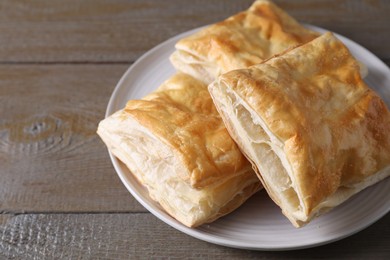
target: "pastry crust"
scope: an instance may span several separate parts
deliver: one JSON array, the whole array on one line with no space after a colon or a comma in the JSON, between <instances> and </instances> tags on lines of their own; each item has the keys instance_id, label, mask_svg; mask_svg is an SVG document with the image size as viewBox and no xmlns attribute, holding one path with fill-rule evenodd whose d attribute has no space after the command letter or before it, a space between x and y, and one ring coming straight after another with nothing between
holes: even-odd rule
<instances>
[{"instance_id":1,"label":"pastry crust","mask_svg":"<svg viewBox=\"0 0 390 260\"><path fill-rule=\"evenodd\" d=\"M307 42L318 36L318 34L303 27L297 21L271 2L263 0L259 0L254 2L248 10L239 13L223 21L207 27L194 34L179 41L175 46L177 50L173 53L170 59L175 68L178 70L191 75L207 84L211 82L219 75L234 69L244 68L262 62L263 60L294 46Z\"/></svg>"},{"instance_id":2,"label":"pastry crust","mask_svg":"<svg viewBox=\"0 0 390 260\"><path fill-rule=\"evenodd\" d=\"M179 73L170 78L154 92L140 100L130 100L125 107L99 123L98 133L112 153L125 163L138 180L148 189L151 198L159 202L168 213L187 226L192 227L214 220L230 212L238 207L248 198L261 188L261 184L249 163L229 135L217 111L207 90L207 86L193 78L187 75Z\"/></svg>"},{"instance_id":3,"label":"pastry crust","mask_svg":"<svg viewBox=\"0 0 390 260\"><path fill-rule=\"evenodd\" d=\"M304 225L314 217L338 205L363 189L382 180L390 175L390 114L384 102L363 81L359 72L359 65L344 45L329 32L310 42L252 67L227 73L209 86L209 90L218 109L231 135L256 168L259 177L270 196L281 208L283 212L296 227Z\"/></svg>"}]
</instances>

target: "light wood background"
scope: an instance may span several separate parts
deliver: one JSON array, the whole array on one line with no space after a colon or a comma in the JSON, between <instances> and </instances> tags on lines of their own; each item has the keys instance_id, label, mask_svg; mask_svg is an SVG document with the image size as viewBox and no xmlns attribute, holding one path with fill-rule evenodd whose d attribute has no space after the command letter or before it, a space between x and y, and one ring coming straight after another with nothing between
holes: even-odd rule
<instances>
[{"instance_id":1,"label":"light wood background","mask_svg":"<svg viewBox=\"0 0 390 260\"><path fill-rule=\"evenodd\" d=\"M313 258L390 259L390 218L389 214L368 228L346 239L320 247L289 252L259 252L227 248L207 243L188 236L168 226L149 213L135 200L120 182L110 162L106 148L95 133L97 124L103 117L110 96L118 80L128 67L147 50L177 34L200 26L216 22L248 7L253 1L227 1L205 0L184 1L174 0L165 1L83 0L5 0L0 2L0 229L0 259L69 259L200 258L222 259L265 258L269 259L288 258ZM342 34L363 45L389 65L390 61L390 1L381 0L329 0L307 0L289 1L285 0L276 2L299 21L323 27Z\"/></svg>"}]
</instances>

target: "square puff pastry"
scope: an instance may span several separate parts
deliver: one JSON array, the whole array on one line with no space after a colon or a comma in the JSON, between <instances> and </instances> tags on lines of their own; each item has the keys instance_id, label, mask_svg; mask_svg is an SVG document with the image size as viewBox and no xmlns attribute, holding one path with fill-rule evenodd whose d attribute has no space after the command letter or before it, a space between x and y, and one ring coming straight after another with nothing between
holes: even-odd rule
<instances>
[{"instance_id":1,"label":"square puff pastry","mask_svg":"<svg viewBox=\"0 0 390 260\"><path fill-rule=\"evenodd\" d=\"M207 27L192 35L177 42L175 51L170 58L173 65L178 70L191 75L207 84L211 83L219 75L234 69L243 68L259 63L268 58L289 48L309 41L318 36L318 34L303 27L297 21L271 2L263 0L259 0L254 2L248 10L239 13L223 21Z\"/></svg>"},{"instance_id":2,"label":"square puff pastry","mask_svg":"<svg viewBox=\"0 0 390 260\"><path fill-rule=\"evenodd\" d=\"M329 32L310 42L248 69L232 71L221 76L208 87L214 101L230 133L245 154L257 169L257 173L270 196L281 208L283 212L296 227L306 224L314 217L338 205L365 188L382 180L390 175L390 114L384 102L364 83L359 72L359 65L342 43Z\"/></svg>"},{"instance_id":3,"label":"square puff pastry","mask_svg":"<svg viewBox=\"0 0 390 260\"><path fill-rule=\"evenodd\" d=\"M110 151L121 160L148 190L150 197L156 201L172 216L189 227L194 227L214 220L234 210L253 194L260 189L261 184L247 160L229 135L212 101L206 85L185 74L176 74L168 80L154 92L140 100L130 100L124 109L117 112L100 122L97 132L105 143Z\"/></svg>"}]
</instances>

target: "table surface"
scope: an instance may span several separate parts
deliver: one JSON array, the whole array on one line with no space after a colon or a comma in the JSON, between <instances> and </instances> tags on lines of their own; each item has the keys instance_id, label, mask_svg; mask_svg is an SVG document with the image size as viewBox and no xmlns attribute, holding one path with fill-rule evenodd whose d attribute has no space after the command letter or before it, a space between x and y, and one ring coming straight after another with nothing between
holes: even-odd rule
<instances>
[{"instance_id":1,"label":"table surface","mask_svg":"<svg viewBox=\"0 0 390 260\"><path fill-rule=\"evenodd\" d=\"M95 132L99 121L103 118L109 98L118 80L133 62L149 49L169 38L190 29L216 22L248 7L253 1L225 1L207 0L185 1L173 0L165 1L41 0L0 1L0 193L0 258L60 259L185 258L239 259L248 258L363 258L390 259L390 213L363 231L337 242L310 249L280 252L251 251L223 247L195 239L172 228L151 214L135 200L120 181L111 163L106 148ZM299 21L323 27L341 34L364 46L389 65L390 61L390 1L370 0L363 1L347 0L286 1L274 1Z\"/></svg>"}]
</instances>

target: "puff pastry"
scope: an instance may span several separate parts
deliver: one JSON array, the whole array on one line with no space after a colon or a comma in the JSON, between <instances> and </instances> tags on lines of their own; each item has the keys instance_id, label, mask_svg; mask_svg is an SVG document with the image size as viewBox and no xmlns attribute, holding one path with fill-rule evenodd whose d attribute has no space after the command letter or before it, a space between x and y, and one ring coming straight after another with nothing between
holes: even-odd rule
<instances>
[{"instance_id":1,"label":"puff pastry","mask_svg":"<svg viewBox=\"0 0 390 260\"><path fill-rule=\"evenodd\" d=\"M342 43L329 32L310 42L252 67L229 72L219 77L208 89L231 135L256 168L258 175L271 198L281 207L282 211L297 228L304 225L312 219L338 205L365 188L382 180L390 175L390 114L386 105L363 81L359 72L359 65Z\"/></svg>"},{"instance_id":2,"label":"puff pastry","mask_svg":"<svg viewBox=\"0 0 390 260\"><path fill-rule=\"evenodd\" d=\"M162 207L172 216L189 227L194 227L214 220L234 210L253 194L260 189L261 184L250 165L228 133L212 101L206 85L187 75L179 73L170 78L155 91L141 100L132 100L127 103L126 107L100 122L98 129L98 133L112 153L125 163L138 180L147 188L151 198L159 202Z\"/></svg>"},{"instance_id":3,"label":"puff pastry","mask_svg":"<svg viewBox=\"0 0 390 260\"><path fill-rule=\"evenodd\" d=\"M223 21L207 27L192 35L177 42L176 46L176 51L172 54L170 59L175 68L178 70L191 75L207 84L211 83L218 75L234 69L243 68L259 63L264 60L293 46L307 42L318 36L318 34L301 26L297 21L271 2L263 0L259 0L254 2L248 10L239 13Z\"/></svg>"}]
</instances>

